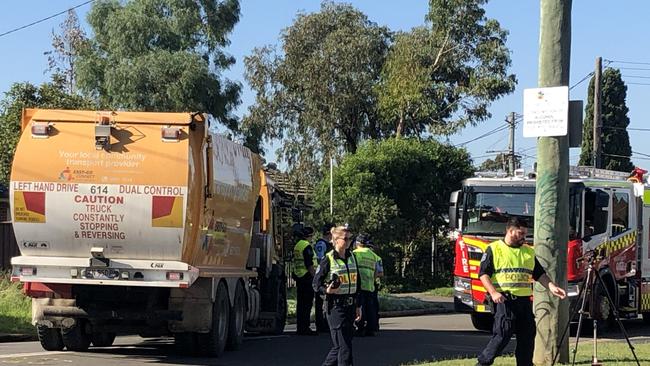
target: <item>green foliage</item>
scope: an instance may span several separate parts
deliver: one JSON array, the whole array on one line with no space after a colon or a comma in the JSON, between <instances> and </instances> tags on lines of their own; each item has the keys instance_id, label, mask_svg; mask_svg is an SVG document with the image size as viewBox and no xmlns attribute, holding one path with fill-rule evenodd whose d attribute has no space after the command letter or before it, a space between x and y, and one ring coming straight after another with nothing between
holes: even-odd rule
<instances>
[{"instance_id":1,"label":"green foliage","mask_svg":"<svg viewBox=\"0 0 650 366\"><path fill-rule=\"evenodd\" d=\"M109 108L148 111L205 111L234 131L238 131L237 120L230 112L239 102L240 85L222 79L219 72L235 62L221 50L229 44L227 37L240 17L239 0L133 0L125 3L115 0L103 0L95 3L88 15L88 21L94 33L89 50L80 57L77 71L78 83L82 91L98 99Z\"/></svg>"},{"instance_id":2,"label":"green foliage","mask_svg":"<svg viewBox=\"0 0 650 366\"><path fill-rule=\"evenodd\" d=\"M8 274L0 273L0 333L19 334L35 334L35 329L31 324L31 299L22 294L20 283L11 283Z\"/></svg>"},{"instance_id":3,"label":"green foliage","mask_svg":"<svg viewBox=\"0 0 650 366\"><path fill-rule=\"evenodd\" d=\"M427 17L427 25L397 36L382 71L382 81L378 90L380 107L383 117L393 124L396 135L419 135L426 131L437 134L451 134L468 125L475 125L491 116L488 109L491 102L513 91L516 83L515 76L507 72L511 63L509 50L506 46L507 34L496 20L486 18L483 6L486 0L429 0L430 8Z\"/></svg>"},{"instance_id":4,"label":"green foliage","mask_svg":"<svg viewBox=\"0 0 650 366\"><path fill-rule=\"evenodd\" d=\"M401 277L422 278L429 273L424 269L430 266L430 246L432 235L436 235L446 225L443 216L448 212L448 202L451 191L460 187L460 181L472 174L472 165L467 151L432 140L421 141L413 138L401 139L390 139L379 142L370 141L362 145L355 155L347 155L334 171L334 218L327 217L329 204L329 177L325 178L317 188L315 195L315 222L328 222L349 223L353 231L369 233L381 247L379 253L383 259L388 278L396 274Z\"/></svg>"},{"instance_id":5,"label":"green foliage","mask_svg":"<svg viewBox=\"0 0 650 366\"><path fill-rule=\"evenodd\" d=\"M627 128L630 122L627 114L629 110L626 105L626 94L627 88L623 81L619 69L607 68L602 75L602 94L601 112L602 118L601 141L601 168L625 172L633 171L634 166L630 160L632 153ZM583 124L583 136L582 147L579 164L593 166L593 119L594 97L594 78L592 77L588 90L588 101L585 111L585 118Z\"/></svg>"},{"instance_id":6,"label":"green foliage","mask_svg":"<svg viewBox=\"0 0 650 366\"><path fill-rule=\"evenodd\" d=\"M13 157L16 145L20 136L22 109L27 108L77 109L86 109L93 108L92 102L78 95L71 95L66 92L66 86L62 83L45 83L38 87L30 83L14 83L0 102L0 184L8 184Z\"/></svg>"},{"instance_id":7,"label":"green foliage","mask_svg":"<svg viewBox=\"0 0 650 366\"><path fill-rule=\"evenodd\" d=\"M319 165L333 156L339 156L344 152L354 152L363 137L378 138L376 99L373 89L378 80L382 64L388 49L389 30L373 23L361 12L349 5L324 2L319 13L297 15L295 23L281 33L282 53L278 54L269 46L255 49L252 55L245 58L246 78L256 95L256 101L244 119L245 128L256 130L258 139L282 139L282 146L279 152L280 158L286 160L290 168L306 176L315 177L320 176Z\"/></svg>"}]
</instances>

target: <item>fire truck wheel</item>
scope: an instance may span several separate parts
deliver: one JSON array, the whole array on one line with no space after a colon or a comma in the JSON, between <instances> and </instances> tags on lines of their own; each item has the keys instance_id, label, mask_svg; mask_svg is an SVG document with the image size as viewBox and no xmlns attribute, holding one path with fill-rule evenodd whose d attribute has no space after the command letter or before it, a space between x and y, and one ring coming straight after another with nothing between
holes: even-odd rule
<instances>
[{"instance_id":1,"label":"fire truck wheel","mask_svg":"<svg viewBox=\"0 0 650 366\"><path fill-rule=\"evenodd\" d=\"M49 328L45 326L41 325L37 325L37 332L38 338L43 349L47 351L60 351L64 349L64 346L62 338L60 328Z\"/></svg>"},{"instance_id":2,"label":"fire truck wheel","mask_svg":"<svg viewBox=\"0 0 650 366\"><path fill-rule=\"evenodd\" d=\"M227 349L236 351L243 342L244 332L244 325L246 314L246 302L244 290L242 283L238 281L235 292L234 305L230 312L228 330Z\"/></svg>"},{"instance_id":3,"label":"fire truck wheel","mask_svg":"<svg viewBox=\"0 0 650 366\"><path fill-rule=\"evenodd\" d=\"M85 328L85 320L78 319L75 324L75 325L69 328L63 328L61 332L62 336L63 343L68 350L78 352L82 352L86 351L89 347L91 342L90 335L86 333Z\"/></svg>"},{"instance_id":4,"label":"fire truck wheel","mask_svg":"<svg viewBox=\"0 0 650 366\"><path fill-rule=\"evenodd\" d=\"M220 282L217 289L216 298L213 305L212 322L212 329L207 333L198 334L198 344L201 355L217 357L221 355L225 349L228 336L228 328L230 308L227 289L224 283Z\"/></svg>"},{"instance_id":5,"label":"fire truck wheel","mask_svg":"<svg viewBox=\"0 0 650 366\"><path fill-rule=\"evenodd\" d=\"M116 333L106 332L95 332L91 334L91 341L94 347L108 347L112 346L116 337Z\"/></svg>"},{"instance_id":6,"label":"fire truck wheel","mask_svg":"<svg viewBox=\"0 0 650 366\"><path fill-rule=\"evenodd\" d=\"M471 313L471 320L473 325L477 330L486 331L492 331L494 319L493 315L490 313Z\"/></svg>"},{"instance_id":7,"label":"fire truck wheel","mask_svg":"<svg viewBox=\"0 0 650 366\"><path fill-rule=\"evenodd\" d=\"M612 312L610 307L609 300L605 291L603 287L599 284L597 284L594 292L595 306L594 311L596 320L598 320L598 332L605 332L609 331L613 328L615 320Z\"/></svg>"}]
</instances>

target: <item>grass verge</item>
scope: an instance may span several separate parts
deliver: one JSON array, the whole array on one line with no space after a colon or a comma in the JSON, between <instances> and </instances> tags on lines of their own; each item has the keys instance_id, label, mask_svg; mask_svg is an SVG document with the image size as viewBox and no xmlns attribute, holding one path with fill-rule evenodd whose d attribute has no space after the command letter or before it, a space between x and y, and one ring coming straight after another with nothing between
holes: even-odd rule
<instances>
[{"instance_id":1,"label":"grass verge","mask_svg":"<svg viewBox=\"0 0 650 366\"><path fill-rule=\"evenodd\" d=\"M598 346L598 360L605 365L627 366L636 365L633 357L625 342L603 341L599 341ZM467 359L462 359L448 360L424 363L409 363L403 365L434 366L461 366L472 365L476 363L476 359ZM576 364L585 365L591 364L592 351L591 342L581 342L576 357ZM650 364L650 343L640 343L634 345L636 353L641 365L646 365ZM510 366L516 364L515 357L498 357L493 364L495 366ZM570 362L573 350L573 345L570 345Z\"/></svg>"},{"instance_id":2,"label":"grass verge","mask_svg":"<svg viewBox=\"0 0 650 366\"><path fill-rule=\"evenodd\" d=\"M453 297L453 291L454 291L452 287L441 287L433 289L432 289L425 292L426 294L434 296L449 297Z\"/></svg>"},{"instance_id":3,"label":"grass verge","mask_svg":"<svg viewBox=\"0 0 650 366\"><path fill-rule=\"evenodd\" d=\"M35 334L35 330L31 323L31 299L23 295L21 291L21 287L20 283L12 283L8 275L0 273L0 333L19 334Z\"/></svg>"}]
</instances>

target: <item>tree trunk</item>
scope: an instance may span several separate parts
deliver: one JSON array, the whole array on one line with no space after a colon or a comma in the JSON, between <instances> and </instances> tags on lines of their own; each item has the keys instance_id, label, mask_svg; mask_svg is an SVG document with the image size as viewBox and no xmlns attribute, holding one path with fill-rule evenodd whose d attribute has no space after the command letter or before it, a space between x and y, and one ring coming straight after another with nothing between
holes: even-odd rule
<instances>
[{"instance_id":1,"label":"tree trunk","mask_svg":"<svg viewBox=\"0 0 650 366\"><path fill-rule=\"evenodd\" d=\"M404 115L403 111L400 111L400 115L398 125L396 131L396 138L400 139L404 128Z\"/></svg>"}]
</instances>

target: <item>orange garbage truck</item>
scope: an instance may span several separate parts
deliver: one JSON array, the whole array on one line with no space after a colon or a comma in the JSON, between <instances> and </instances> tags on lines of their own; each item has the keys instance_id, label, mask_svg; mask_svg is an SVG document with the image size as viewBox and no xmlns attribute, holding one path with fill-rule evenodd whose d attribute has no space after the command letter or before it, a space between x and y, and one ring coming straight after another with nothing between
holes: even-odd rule
<instances>
[{"instance_id":1,"label":"orange garbage truck","mask_svg":"<svg viewBox=\"0 0 650 366\"><path fill-rule=\"evenodd\" d=\"M267 175L258 156L246 148L210 131L205 115L188 113L108 112L69 110L25 109L22 118L22 133L15 152L10 183L10 197L13 226L21 255L12 259L12 280L22 282L24 292L32 298L34 323L43 349L84 351L90 346L110 346L118 334L139 334L144 337L173 336L180 349L203 355L218 356L227 348L235 349L242 343L244 332L282 333L286 317L286 281L283 258L285 251L278 207L278 189Z\"/></svg>"}]
</instances>

